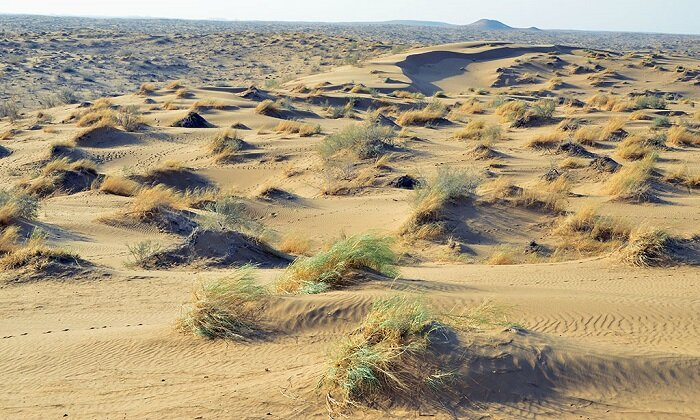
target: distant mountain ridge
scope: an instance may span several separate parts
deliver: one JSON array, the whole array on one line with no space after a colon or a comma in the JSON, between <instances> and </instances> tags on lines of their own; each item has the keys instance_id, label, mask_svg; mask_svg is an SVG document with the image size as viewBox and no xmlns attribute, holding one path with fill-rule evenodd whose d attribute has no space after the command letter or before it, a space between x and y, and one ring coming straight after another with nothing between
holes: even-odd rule
<instances>
[{"instance_id":1,"label":"distant mountain ridge","mask_svg":"<svg viewBox=\"0 0 700 420\"><path fill-rule=\"evenodd\" d=\"M441 27L460 28L483 31L511 31L526 30L539 31L541 30L535 27L523 28L516 28L505 24L497 20L489 19L480 19L470 24L464 25L457 25L444 22L412 20L397 20L378 22L376 24L400 25L409 26Z\"/></svg>"}]
</instances>

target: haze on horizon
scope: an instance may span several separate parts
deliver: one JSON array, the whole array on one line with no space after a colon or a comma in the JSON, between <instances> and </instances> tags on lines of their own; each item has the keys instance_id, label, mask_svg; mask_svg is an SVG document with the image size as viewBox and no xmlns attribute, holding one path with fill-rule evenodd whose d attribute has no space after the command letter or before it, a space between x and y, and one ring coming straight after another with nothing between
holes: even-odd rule
<instances>
[{"instance_id":1,"label":"haze on horizon","mask_svg":"<svg viewBox=\"0 0 700 420\"><path fill-rule=\"evenodd\" d=\"M700 14L700 0L679 0L671 2L648 0L622 0L613 2L608 0L588 0L583 7L581 2L568 0L503 0L481 1L449 0L361 0L328 2L319 0L259 0L251 1L201 0L197 2L172 0L122 0L118 1L70 0L65 1L45 0L0 0L0 14L25 14L104 17L142 17L255 21L354 22L401 20L437 21L455 24L467 24L482 18L495 19L514 27L538 27L542 29L564 29L602 31L651 32L685 34L700 34L697 18Z\"/></svg>"}]
</instances>

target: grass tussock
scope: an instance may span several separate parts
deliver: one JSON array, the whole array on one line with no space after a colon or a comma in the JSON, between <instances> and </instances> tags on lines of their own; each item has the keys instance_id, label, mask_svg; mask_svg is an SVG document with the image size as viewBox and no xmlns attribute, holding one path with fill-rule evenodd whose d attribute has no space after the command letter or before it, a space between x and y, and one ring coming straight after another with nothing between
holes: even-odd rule
<instances>
[{"instance_id":1,"label":"grass tussock","mask_svg":"<svg viewBox=\"0 0 700 420\"><path fill-rule=\"evenodd\" d=\"M301 255L308 256L312 246L312 241L308 238L298 233L293 233L284 236L278 247L279 250L286 253L296 255Z\"/></svg>"},{"instance_id":2,"label":"grass tussock","mask_svg":"<svg viewBox=\"0 0 700 420\"><path fill-rule=\"evenodd\" d=\"M634 161L643 159L655 153L655 149L649 144L648 140L641 136L637 135L632 135L627 137L617 145L615 152L616 156L626 160L630 160Z\"/></svg>"},{"instance_id":3,"label":"grass tussock","mask_svg":"<svg viewBox=\"0 0 700 420\"><path fill-rule=\"evenodd\" d=\"M154 84L150 83L143 83L139 88L138 93L139 95L146 96L151 94L156 90L156 86Z\"/></svg>"},{"instance_id":4,"label":"grass tussock","mask_svg":"<svg viewBox=\"0 0 700 420\"><path fill-rule=\"evenodd\" d=\"M486 125L483 120L472 120L462 128L454 133L454 137L463 140L475 140L480 141L486 144L492 144L502 139L502 131L500 125Z\"/></svg>"},{"instance_id":5,"label":"grass tussock","mask_svg":"<svg viewBox=\"0 0 700 420\"><path fill-rule=\"evenodd\" d=\"M109 194L126 197L131 197L137 194L141 187L138 183L129 179L119 176L107 176L105 178L100 186L100 191Z\"/></svg>"},{"instance_id":6,"label":"grass tussock","mask_svg":"<svg viewBox=\"0 0 700 420\"><path fill-rule=\"evenodd\" d=\"M275 116L279 114L280 110L279 106L273 101L268 99L261 102L257 105L255 109L255 113L262 115L271 116Z\"/></svg>"},{"instance_id":7,"label":"grass tussock","mask_svg":"<svg viewBox=\"0 0 700 420\"><path fill-rule=\"evenodd\" d=\"M340 155L353 157L359 159L377 158L385 154L394 145L395 131L388 127L384 127L368 122L364 122L366 123L349 125L339 132L326 137L318 148L318 152L324 160L335 158Z\"/></svg>"},{"instance_id":8,"label":"grass tussock","mask_svg":"<svg viewBox=\"0 0 700 420\"><path fill-rule=\"evenodd\" d=\"M279 133L299 134L301 138L302 137L309 137L321 133L321 126L317 124L315 125L310 124L306 124L294 121L282 121L276 126L275 131Z\"/></svg>"},{"instance_id":9,"label":"grass tussock","mask_svg":"<svg viewBox=\"0 0 700 420\"><path fill-rule=\"evenodd\" d=\"M140 219L144 219L156 212L163 210L180 210L186 208L187 203L183 196L170 189L160 185L150 188L145 188L140 190L132 202L127 208L127 215Z\"/></svg>"},{"instance_id":10,"label":"grass tussock","mask_svg":"<svg viewBox=\"0 0 700 420\"><path fill-rule=\"evenodd\" d=\"M67 158L61 158L53 160L46 164L38 176L20 184L26 193L34 196L45 197L50 195L62 189L61 187L62 179L69 173L92 173L96 178L96 166L94 162L84 159L73 161Z\"/></svg>"},{"instance_id":11,"label":"grass tussock","mask_svg":"<svg viewBox=\"0 0 700 420\"><path fill-rule=\"evenodd\" d=\"M199 285L193 290L189 309L179 321L180 328L186 332L210 339L227 339L242 340L251 339L260 332L259 322L265 303L264 298L269 294L265 288L257 284L252 266L245 266L236 270L224 278Z\"/></svg>"},{"instance_id":12,"label":"grass tussock","mask_svg":"<svg viewBox=\"0 0 700 420\"><path fill-rule=\"evenodd\" d=\"M431 392L430 386L439 383L442 377L450 375L437 371L428 371L434 366L426 366L426 361L419 362L429 351L431 334L437 329L445 328L435 320L429 309L418 300L400 296L396 296L376 301L362 323L330 353L328 367L319 384L327 394L327 401L331 411L361 404L370 404L378 397L394 398L398 395L420 395L424 397Z\"/></svg>"},{"instance_id":13,"label":"grass tussock","mask_svg":"<svg viewBox=\"0 0 700 420\"><path fill-rule=\"evenodd\" d=\"M680 126L674 126L668 130L667 139L667 143L674 146L700 146L700 134L691 131L684 127Z\"/></svg>"},{"instance_id":14,"label":"grass tussock","mask_svg":"<svg viewBox=\"0 0 700 420\"><path fill-rule=\"evenodd\" d=\"M650 184L656 160L656 154L652 154L637 162L626 165L608 179L604 186L604 191L615 199L622 200L627 200L637 202L653 201L654 197L652 193Z\"/></svg>"},{"instance_id":15,"label":"grass tussock","mask_svg":"<svg viewBox=\"0 0 700 420\"><path fill-rule=\"evenodd\" d=\"M472 196L481 181L481 177L474 173L446 167L441 167L435 177L426 185L422 185L416 192L413 211L409 218L402 226L400 230L400 235L417 239L432 239L436 238L444 233L445 227L443 219L445 207L451 202Z\"/></svg>"},{"instance_id":16,"label":"grass tussock","mask_svg":"<svg viewBox=\"0 0 700 420\"><path fill-rule=\"evenodd\" d=\"M206 111L214 109L218 110L222 110L226 108L226 104L220 101L212 99L207 99L205 100L199 100L194 102L191 107L191 111L198 112L202 111Z\"/></svg>"},{"instance_id":17,"label":"grass tussock","mask_svg":"<svg viewBox=\"0 0 700 420\"><path fill-rule=\"evenodd\" d=\"M541 134L534 137L527 141L527 147L538 149L551 149L556 147L564 141L566 135L559 131L553 131L546 134Z\"/></svg>"},{"instance_id":18,"label":"grass tussock","mask_svg":"<svg viewBox=\"0 0 700 420\"><path fill-rule=\"evenodd\" d=\"M445 105L437 99L432 99L422 110L413 110L402 113L397 119L397 123L402 126L418 126L430 124L433 124L444 118L447 113L447 109Z\"/></svg>"},{"instance_id":19,"label":"grass tussock","mask_svg":"<svg viewBox=\"0 0 700 420\"><path fill-rule=\"evenodd\" d=\"M207 145L210 153L214 158L216 162L228 162L236 158L239 152L245 148L246 144L245 142L236 130L225 129L218 132Z\"/></svg>"},{"instance_id":20,"label":"grass tussock","mask_svg":"<svg viewBox=\"0 0 700 420\"><path fill-rule=\"evenodd\" d=\"M598 127L590 126L580 127L574 134L574 139L579 143L584 145L593 146L597 145L598 141L602 140L603 138L602 130Z\"/></svg>"},{"instance_id":21,"label":"grass tussock","mask_svg":"<svg viewBox=\"0 0 700 420\"><path fill-rule=\"evenodd\" d=\"M632 232L629 238L627 245L620 251L620 260L630 265L641 267L666 266L670 264L673 260L670 249L674 240L664 231L660 229L644 227L639 227Z\"/></svg>"},{"instance_id":22,"label":"grass tussock","mask_svg":"<svg viewBox=\"0 0 700 420\"><path fill-rule=\"evenodd\" d=\"M670 183L684 186L690 189L696 188L700 188L700 170L690 170L686 164L682 166L678 167L664 175L664 181Z\"/></svg>"},{"instance_id":23,"label":"grass tussock","mask_svg":"<svg viewBox=\"0 0 700 420\"><path fill-rule=\"evenodd\" d=\"M348 282L348 277L351 271L370 269L391 277L398 275L395 267L397 257L392 248L392 239L366 234L350 237L337 241L327 250L319 253L312 257L296 259L285 271L278 280L276 286L278 291L286 293L315 293L329 289L339 287Z\"/></svg>"}]
</instances>

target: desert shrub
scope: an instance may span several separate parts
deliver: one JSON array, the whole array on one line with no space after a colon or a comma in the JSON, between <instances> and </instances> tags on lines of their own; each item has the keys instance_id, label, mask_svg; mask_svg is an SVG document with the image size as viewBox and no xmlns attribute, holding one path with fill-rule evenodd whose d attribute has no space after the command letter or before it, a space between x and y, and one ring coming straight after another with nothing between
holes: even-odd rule
<instances>
[{"instance_id":1,"label":"desert shrub","mask_svg":"<svg viewBox=\"0 0 700 420\"><path fill-rule=\"evenodd\" d=\"M0 227L4 226L8 226L20 219L31 220L35 219L38 214L39 203L35 198L15 191L7 190L0 190Z\"/></svg>"},{"instance_id":2,"label":"desert shrub","mask_svg":"<svg viewBox=\"0 0 700 420\"><path fill-rule=\"evenodd\" d=\"M8 118L12 122L18 120L20 116L20 109L16 98L12 98L4 100L0 103L0 118Z\"/></svg>"},{"instance_id":3,"label":"desert shrub","mask_svg":"<svg viewBox=\"0 0 700 420\"><path fill-rule=\"evenodd\" d=\"M435 366L426 366L426 361L419 362L421 357L429 352L430 338L433 331L447 328L436 321L428 308L421 301L401 296L377 300L359 327L340 343L330 354L328 367L321 380L320 385L327 393L327 400L331 405L331 409L341 409L346 406L372 402L378 396L393 398L398 394L411 392L425 396L431 392L430 386L435 386L444 373L439 371L423 372L435 368Z\"/></svg>"},{"instance_id":4,"label":"desert shrub","mask_svg":"<svg viewBox=\"0 0 700 420\"><path fill-rule=\"evenodd\" d=\"M615 154L620 157L627 160L640 160L654 153L654 148L649 143L647 139L637 135L632 135L627 137L616 146Z\"/></svg>"},{"instance_id":5,"label":"desert shrub","mask_svg":"<svg viewBox=\"0 0 700 420\"><path fill-rule=\"evenodd\" d=\"M549 89L555 90L558 89L564 85L563 80L559 77L555 77L551 79L550 78L548 85Z\"/></svg>"},{"instance_id":6,"label":"desert shrub","mask_svg":"<svg viewBox=\"0 0 700 420\"><path fill-rule=\"evenodd\" d=\"M261 231L262 226L251 217L247 207L243 201L236 197L232 196L227 196L205 206L208 213L200 216L200 222L203 226L214 229L239 231L242 230L257 232Z\"/></svg>"},{"instance_id":7,"label":"desert shrub","mask_svg":"<svg viewBox=\"0 0 700 420\"><path fill-rule=\"evenodd\" d=\"M148 95L152 94L155 90L156 88L154 84L150 83L143 83L140 87L138 91L139 96L140 95Z\"/></svg>"},{"instance_id":8,"label":"desert shrub","mask_svg":"<svg viewBox=\"0 0 700 420\"><path fill-rule=\"evenodd\" d=\"M635 105L637 109L666 109L666 101L662 98L656 96L646 95L644 96L640 96L635 99Z\"/></svg>"},{"instance_id":9,"label":"desert shrub","mask_svg":"<svg viewBox=\"0 0 700 420\"><path fill-rule=\"evenodd\" d=\"M100 191L109 194L127 197L131 197L138 193L140 185L134 181L118 176L107 176L105 178L100 186Z\"/></svg>"},{"instance_id":10,"label":"desert shrub","mask_svg":"<svg viewBox=\"0 0 700 420\"><path fill-rule=\"evenodd\" d=\"M162 246L156 242L151 240L145 240L137 243L133 245L127 245L130 255L130 264L137 267L142 266L145 261L162 250Z\"/></svg>"},{"instance_id":11,"label":"desert shrub","mask_svg":"<svg viewBox=\"0 0 700 420\"><path fill-rule=\"evenodd\" d=\"M261 331L258 325L264 307L264 298L268 293L265 288L257 284L252 266L244 266L236 270L227 277L199 285L193 290L190 306L179 322L181 330L210 339L229 339L242 340L251 339Z\"/></svg>"},{"instance_id":12,"label":"desert shrub","mask_svg":"<svg viewBox=\"0 0 700 420\"><path fill-rule=\"evenodd\" d=\"M664 181L671 183L685 186L688 188L700 188L700 171L697 170L693 171L690 170L687 165L683 165L671 171L664 175Z\"/></svg>"},{"instance_id":13,"label":"desert shrub","mask_svg":"<svg viewBox=\"0 0 700 420\"><path fill-rule=\"evenodd\" d=\"M668 117L660 116L662 117L657 117L652 120L652 127L655 128L667 128L671 126L672 125L670 120Z\"/></svg>"},{"instance_id":14,"label":"desert shrub","mask_svg":"<svg viewBox=\"0 0 700 420\"><path fill-rule=\"evenodd\" d=\"M574 139L578 142L585 145L595 146L600 139L601 141L603 136L600 127L586 126L578 129L574 134Z\"/></svg>"},{"instance_id":15,"label":"desert shrub","mask_svg":"<svg viewBox=\"0 0 700 420\"><path fill-rule=\"evenodd\" d=\"M652 154L637 162L625 166L609 178L605 184L605 191L616 199L638 201L650 201L654 198L651 192L650 181L653 172L656 159L656 154Z\"/></svg>"},{"instance_id":16,"label":"desert shrub","mask_svg":"<svg viewBox=\"0 0 700 420\"><path fill-rule=\"evenodd\" d=\"M279 245L278 249L283 252L296 255L308 255L311 248L311 240L297 233L295 234L289 234L284 237L282 241Z\"/></svg>"},{"instance_id":17,"label":"desert shrub","mask_svg":"<svg viewBox=\"0 0 700 420\"><path fill-rule=\"evenodd\" d=\"M700 146L700 134L695 133L690 131L684 127L680 126L675 126L668 130L667 141L670 145L679 146L683 145L688 146Z\"/></svg>"},{"instance_id":18,"label":"desert shrub","mask_svg":"<svg viewBox=\"0 0 700 420\"><path fill-rule=\"evenodd\" d=\"M58 100L64 104L74 104L79 102L80 98L74 89L70 88L62 88L56 93Z\"/></svg>"},{"instance_id":19,"label":"desert shrub","mask_svg":"<svg viewBox=\"0 0 700 420\"><path fill-rule=\"evenodd\" d=\"M506 122L511 122L515 121L524 117L527 111L527 105L524 101L515 100L513 101L508 101L503 103L496 108L495 113L500 116Z\"/></svg>"},{"instance_id":20,"label":"desert shrub","mask_svg":"<svg viewBox=\"0 0 700 420\"><path fill-rule=\"evenodd\" d=\"M323 159L329 159L340 154L349 154L359 159L377 158L385 153L393 144L396 133L390 127L384 127L368 122L364 122L366 123L349 125L339 132L326 137L318 148L319 153Z\"/></svg>"},{"instance_id":21,"label":"desert shrub","mask_svg":"<svg viewBox=\"0 0 700 420\"><path fill-rule=\"evenodd\" d=\"M127 213L138 218L145 218L152 213L164 210L178 210L185 207L185 203L182 196L173 190L160 185L154 187L141 189L127 209Z\"/></svg>"},{"instance_id":22,"label":"desert shrub","mask_svg":"<svg viewBox=\"0 0 700 420\"><path fill-rule=\"evenodd\" d=\"M138 130L142 126L143 122L141 119L139 110L138 106L132 106L121 107L118 112L114 116L114 120L118 126L120 126L125 130L129 132L133 132Z\"/></svg>"},{"instance_id":23,"label":"desert shrub","mask_svg":"<svg viewBox=\"0 0 700 420\"><path fill-rule=\"evenodd\" d=\"M325 289L338 287L348 281L348 276L351 271L368 269L373 270L388 276L395 276L397 272L395 266L398 258L392 249L392 242L390 238L364 234L350 237L337 241L327 250L307 258L298 258L289 266L278 280L276 286L278 291L289 293L320 291Z\"/></svg>"},{"instance_id":24,"label":"desert shrub","mask_svg":"<svg viewBox=\"0 0 700 420\"><path fill-rule=\"evenodd\" d=\"M662 230L645 227L639 227L632 232L626 246L621 250L620 257L622 261L628 264L641 267L660 266L665 266L672 262L670 250L673 240L667 233Z\"/></svg>"},{"instance_id":25,"label":"desert shrub","mask_svg":"<svg viewBox=\"0 0 700 420\"><path fill-rule=\"evenodd\" d=\"M552 118L556 109L556 105L553 99L543 99L539 100L532 105L531 108L532 115L536 118L543 120L547 120Z\"/></svg>"},{"instance_id":26,"label":"desert shrub","mask_svg":"<svg viewBox=\"0 0 700 420\"><path fill-rule=\"evenodd\" d=\"M517 264L517 259L512 249L505 247L499 247L493 252L485 262L486 264L491 265L510 265Z\"/></svg>"}]
</instances>

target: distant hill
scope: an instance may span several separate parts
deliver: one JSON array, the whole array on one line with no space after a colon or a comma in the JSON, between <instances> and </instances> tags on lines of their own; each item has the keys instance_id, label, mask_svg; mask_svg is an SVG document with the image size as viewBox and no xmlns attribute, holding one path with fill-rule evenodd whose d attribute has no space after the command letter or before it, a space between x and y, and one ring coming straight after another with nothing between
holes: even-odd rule
<instances>
[{"instance_id":1,"label":"distant hill","mask_svg":"<svg viewBox=\"0 0 700 420\"><path fill-rule=\"evenodd\" d=\"M496 20L486 19L481 19L477 21L464 26L471 29L490 31L507 30L511 30L516 29Z\"/></svg>"}]
</instances>

